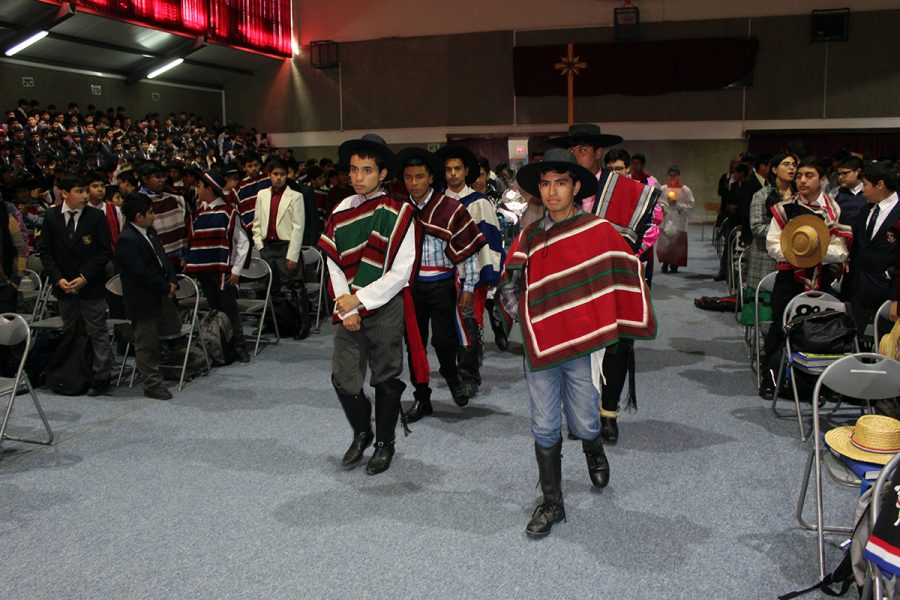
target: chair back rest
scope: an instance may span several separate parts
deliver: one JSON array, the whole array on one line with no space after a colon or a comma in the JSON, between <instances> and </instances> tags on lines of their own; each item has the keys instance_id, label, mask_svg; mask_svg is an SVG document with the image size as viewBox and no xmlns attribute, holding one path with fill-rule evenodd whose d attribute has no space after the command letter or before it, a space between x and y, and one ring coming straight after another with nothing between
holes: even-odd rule
<instances>
[{"instance_id":1,"label":"chair back rest","mask_svg":"<svg viewBox=\"0 0 900 600\"><path fill-rule=\"evenodd\" d=\"M775 279L777 275L777 271L775 272L771 272L761 279L757 286L757 298L760 291L772 292L774 288Z\"/></svg>"},{"instance_id":2,"label":"chair back rest","mask_svg":"<svg viewBox=\"0 0 900 600\"><path fill-rule=\"evenodd\" d=\"M198 286L196 282L189 276L182 274L177 274L177 286L175 294L177 300L183 300L195 297L199 295Z\"/></svg>"},{"instance_id":3,"label":"chair back rest","mask_svg":"<svg viewBox=\"0 0 900 600\"><path fill-rule=\"evenodd\" d=\"M0 346L14 346L30 339L30 333L28 325L24 318L14 313L4 313L0 315Z\"/></svg>"},{"instance_id":4,"label":"chair back rest","mask_svg":"<svg viewBox=\"0 0 900 600\"><path fill-rule=\"evenodd\" d=\"M880 400L900 396L900 363L891 359L875 353L858 353L843 357L830 365L824 370L819 379L819 384L825 386L842 395L863 400Z\"/></svg>"},{"instance_id":5,"label":"chair back rest","mask_svg":"<svg viewBox=\"0 0 900 600\"><path fill-rule=\"evenodd\" d=\"M19 291L25 294L36 292L40 292L42 285L42 281L38 273L29 269L25 269L23 273L22 278L19 284Z\"/></svg>"},{"instance_id":6,"label":"chair back rest","mask_svg":"<svg viewBox=\"0 0 900 600\"><path fill-rule=\"evenodd\" d=\"M250 265L241 271L241 277L249 279L260 279L266 277L271 277L271 270L268 264L260 258L256 257L251 257Z\"/></svg>"},{"instance_id":7,"label":"chair back rest","mask_svg":"<svg viewBox=\"0 0 900 600\"><path fill-rule=\"evenodd\" d=\"M315 264L317 265L323 262L322 256L320 252L316 249L312 247L303 247L302 252L303 261L304 265L310 265Z\"/></svg>"},{"instance_id":8,"label":"chair back rest","mask_svg":"<svg viewBox=\"0 0 900 600\"><path fill-rule=\"evenodd\" d=\"M107 291L119 297L123 296L123 287L121 279L121 275L117 274L108 280L105 286Z\"/></svg>"},{"instance_id":9,"label":"chair back rest","mask_svg":"<svg viewBox=\"0 0 900 600\"><path fill-rule=\"evenodd\" d=\"M877 347L883 335L890 331L892 323L890 316L893 301L887 299L879 308L873 320L874 332L874 337L875 347Z\"/></svg>"},{"instance_id":10,"label":"chair back rest","mask_svg":"<svg viewBox=\"0 0 900 600\"><path fill-rule=\"evenodd\" d=\"M783 324L788 324L794 317L807 315L830 310L842 312L846 312L846 307L843 303L833 296L824 292L816 291L801 292L791 300L785 309L783 316Z\"/></svg>"}]
</instances>

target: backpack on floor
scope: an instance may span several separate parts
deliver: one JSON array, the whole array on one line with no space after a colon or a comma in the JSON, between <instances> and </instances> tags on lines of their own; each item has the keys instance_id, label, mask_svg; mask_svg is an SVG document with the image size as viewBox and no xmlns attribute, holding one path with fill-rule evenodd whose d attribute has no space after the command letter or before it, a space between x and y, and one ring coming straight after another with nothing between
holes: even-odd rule
<instances>
[{"instance_id":1,"label":"backpack on floor","mask_svg":"<svg viewBox=\"0 0 900 600\"><path fill-rule=\"evenodd\" d=\"M60 343L53 354L47 366L46 387L57 394L71 396L82 395L88 391L92 382L92 367L93 353L90 341L83 323L80 323L63 335Z\"/></svg>"},{"instance_id":2,"label":"backpack on floor","mask_svg":"<svg viewBox=\"0 0 900 600\"><path fill-rule=\"evenodd\" d=\"M211 310L203 319L200 324L200 340L205 348L213 366L221 366L229 363L229 357L233 354L232 343L233 337L231 323L223 311Z\"/></svg>"},{"instance_id":3,"label":"backpack on floor","mask_svg":"<svg viewBox=\"0 0 900 600\"><path fill-rule=\"evenodd\" d=\"M43 387L46 379L48 366L56 350L59 346L62 339L62 332L51 330L40 330L33 336L32 345L26 360L25 371L29 378L29 380L34 387Z\"/></svg>"},{"instance_id":4,"label":"backpack on floor","mask_svg":"<svg viewBox=\"0 0 900 600\"><path fill-rule=\"evenodd\" d=\"M701 309L719 312L736 312L737 301L734 296L724 297L707 297L705 296L694 300L695 306Z\"/></svg>"}]
</instances>

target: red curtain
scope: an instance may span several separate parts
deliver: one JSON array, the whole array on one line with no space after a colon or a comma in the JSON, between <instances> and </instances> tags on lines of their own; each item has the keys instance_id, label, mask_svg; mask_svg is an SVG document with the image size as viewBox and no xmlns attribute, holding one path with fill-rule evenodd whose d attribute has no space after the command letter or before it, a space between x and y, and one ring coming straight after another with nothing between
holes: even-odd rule
<instances>
[{"instance_id":1,"label":"red curtain","mask_svg":"<svg viewBox=\"0 0 900 600\"><path fill-rule=\"evenodd\" d=\"M750 132L748 151L754 155L779 153L789 145L803 144L810 155L821 157L829 157L839 150L846 150L852 153L864 154L873 159L895 156L900 156L900 132L838 131L807 131L791 133L773 132Z\"/></svg>"},{"instance_id":2,"label":"red curtain","mask_svg":"<svg viewBox=\"0 0 900 600\"><path fill-rule=\"evenodd\" d=\"M503 137L466 138L460 137L448 136L448 143L465 147L472 151L478 156L482 156L488 159L491 169L495 168L498 163L509 163L508 137Z\"/></svg>"},{"instance_id":3,"label":"red curtain","mask_svg":"<svg viewBox=\"0 0 900 600\"><path fill-rule=\"evenodd\" d=\"M77 6L90 12L119 19L143 26L194 36L206 34L211 41L254 51L285 57L292 56L292 46L291 0L74 0Z\"/></svg>"}]
</instances>

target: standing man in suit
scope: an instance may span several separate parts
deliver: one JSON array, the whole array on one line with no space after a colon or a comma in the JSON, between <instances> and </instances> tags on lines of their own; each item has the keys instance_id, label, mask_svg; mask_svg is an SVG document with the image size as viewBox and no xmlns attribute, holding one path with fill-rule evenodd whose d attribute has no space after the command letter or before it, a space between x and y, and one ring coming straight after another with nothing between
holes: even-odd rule
<instances>
[{"instance_id":1,"label":"standing man in suit","mask_svg":"<svg viewBox=\"0 0 900 600\"><path fill-rule=\"evenodd\" d=\"M126 315L132 323L136 365L144 380L144 395L150 398L167 401L173 397L164 384L160 369L159 333L167 302L172 305L170 297L177 288L176 275L153 227L154 215L150 199L133 190L126 197L123 203L123 212L127 221L118 240L116 255L121 274Z\"/></svg>"},{"instance_id":2,"label":"standing man in suit","mask_svg":"<svg viewBox=\"0 0 900 600\"><path fill-rule=\"evenodd\" d=\"M863 195L863 184L860 178L862 171L863 163L859 158L852 156L839 163L835 172L838 185L832 188L828 193L829 197L836 201L841 208L841 222L854 228L859 217L862 213L869 213L867 203L872 202Z\"/></svg>"},{"instance_id":3,"label":"standing man in suit","mask_svg":"<svg viewBox=\"0 0 900 600\"><path fill-rule=\"evenodd\" d=\"M305 219L304 200L302 194L287 185L287 164L280 159L272 159L269 163L269 177L272 186L261 190L257 196L252 227L253 242L261 257L272 268L273 280L272 290L281 291L283 286L299 295L299 307L302 321L300 330L295 339L302 339L308 336L310 326L304 285L301 248L304 232Z\"/></svg>"},{"instance_id":4,"label":"standing man in suit","mask_svg":"<svg viewBox=\"0 0 900 600\"><path fill-rule=\"evenodd\" d=\"M859 336L863 334L867 325L872 321L880 305L890 298L894 288L895 264L900 256L900 241L892 227L900 218L897 189L897 173L887 165L873 163L862 172L862 192L868 204L853 226L853 242L850 255L850 268L842 285L845 299L850 301L851 313L856 323Z\"/></svg>"},{"instance_id":5,"label":"standing man in suit","mask_svg":"<svg viewBox=\"0 0 900 600\"><path fill-rule=\"evenodd\" d=\"M62 202L46 211L38 246L44 267L54 285L54 294L58 300L60 315L63 321L63 333L70 331L80 322L84 323L93 351L93 379L89 396L105 395L109 391L112 355L110 340L106 324L107 305L105 301L105 267L112 257L106 219L99 211L86 209L87 196L86 183L82 177L66 176L60 179L59 185Z\"/></svg>"}]
</instances>

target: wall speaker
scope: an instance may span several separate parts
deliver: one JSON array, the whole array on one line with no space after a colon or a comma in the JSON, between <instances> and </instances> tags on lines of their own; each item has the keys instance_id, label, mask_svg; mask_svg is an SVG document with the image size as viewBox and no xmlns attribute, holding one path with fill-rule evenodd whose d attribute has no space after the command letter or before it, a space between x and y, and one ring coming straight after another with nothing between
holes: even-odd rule
<instances>
[{"instance_id":1,"label":"wall speaker","mask_svg":"<svg viewBox=\"0 0 900 600\"><path fill-rule=\"evenodd\" d=\"M338 46L336 42L329 40L310 41L310 56L311 64L314 68L323 69L334 68L339 66L339 57Z\"/></svg>"},{"instance_id":2,"label":"wall speaker","mask_svg":"<svg viewBox=\"0 0 900 600\"><path fill-rule=\"evenodd\" d=\"M849 8L841 8L843 9L813 10L811 14L811 42L847 41L849 37L849 18L850 12Z\"/></svg>"}]
</instances>

